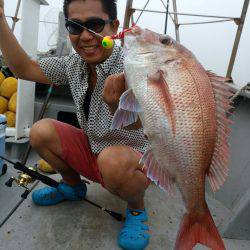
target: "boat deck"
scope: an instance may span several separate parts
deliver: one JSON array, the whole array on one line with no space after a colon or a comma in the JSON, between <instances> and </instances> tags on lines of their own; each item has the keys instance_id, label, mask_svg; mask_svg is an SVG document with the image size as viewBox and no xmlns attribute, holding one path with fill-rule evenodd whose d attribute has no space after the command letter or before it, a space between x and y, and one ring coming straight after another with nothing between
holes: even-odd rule
<instances>
[{"instance_id":1,"label":"boat deck","mask_svg":"<svg viewBox=\"0 0 250 250\"><path fill-rule=\"evenodd\" d=\"M32 250L69 249L73 250L82 249L103 249L112 250L119 249L116 242L118 233L122 226L122 222L118 222L106 213L84 201L70 202L66 201L56 206L46 207L38 207L33 204L30 196L22 202L21 194L23 189L17 187L14 183L12 188L8 188L4 184L12 174L16 174L16 171L10 166L6 175L0 177L0 222L5 222L0 229L0 250ZM179 192L175 197L171 197L166 193L151 184L146 193L146 206L150 218L149 221L151 238L150 243L147 249L151 250L172 249L173 247L181 217L184 210ZM108 192L99 185L92 182L88 187L87 198L92 201L114 211L124 213L127 204ZM221 203L209 196L208 195L207 201L215 221L218 226L231 213ZM250 241L228 239L224 239L227 250L250 250ZM39 158L33 154L32 160L28 160L31 165ZM20 204L10 217L6 219L10 211L18 205L16 204ZM208 249L202 246L198 246L194 249ZM39 188L44 185L40 183L33 188ZM52 177L58 180L59 175L52 175Z\"/></svg>"},{"instance_id":2,"label":"boat deck","mask_svg":"<svg viewBox=\"0 0 250 250\"><path fill-rule=\"evenodd\" d=\"M53 250L66 249L75 250L81 249L88 250L93 249L112 250L119 249L117 245L117 235L123 224L117 221L106 213L84 201L78 202L64 202L56 206L46 207L38 207L33 204L29 195L25 201L20 197L24 190L13 184L12 189L3 184L13 175L17 176L17 171L9 165L8 171L5 175L0 177L0 250ZM228 235L237 235L245 239L249 239L249 212L249 198L247 194L249 190L249 126L250 118L249 114L250 100L246 98L241 98L234 115L233 133L231 138L232 150L232 157L229 178L219 192L212 197L208 188L207 202L218 228L221 229L224 222L231 218L236 219L231 221ZM152 250L173 249L174 244L179 225L184 209L179 192L175 197L171 197L166 193L151 184L146 193L145 202L149 217L151 240L147 249ZM91 183L88 187L87 197L86 198L111 210L124 213L127 204L107 191L97 184ZM225 245L227 250L250 250L250 240L240 240L224 238ZM31 166L40 159L36 153L31 152L26 165ZM244 204L237 209L237 201L243 196ZM52 175L51 177L59 180L59 175ZM194 249L208 249L202 246L198 246ZM40 183L34 189L40 188L44 184ZM237 213L241 220L237 219ZM237 232L232 233L232 229Z\"/></svg>"}]
</instances>

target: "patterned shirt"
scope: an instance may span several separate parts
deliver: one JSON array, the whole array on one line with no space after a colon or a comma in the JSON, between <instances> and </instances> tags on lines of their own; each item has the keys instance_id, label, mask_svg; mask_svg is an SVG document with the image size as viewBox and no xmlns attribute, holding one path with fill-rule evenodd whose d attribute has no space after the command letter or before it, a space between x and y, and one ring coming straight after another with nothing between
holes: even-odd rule
<instances>
[{"instance_id":1,"label":"patterned shirt","mask_svg":"<svg viewBox=\"0 0 250 250\"><path fill-rule=\"evenodd\" d=\"M106 147L113 145L127 145L143 153L149 145L143 134L142 128L135 130L127 130L121 129L113 131L110 129L113 117L110 112L107 104L103 101L102 96L105 79L110 75L123 72L123 61L124 57L122 47L115 46L111 55L106 61L96 66L97 80L95 88L91 96L88 119L87 120L84 111L84 102L88 86L88 77L89 77L87 64L76 52L60 58L56 57L45 58L40 60L39 64L45 75L56 85L60 85L69 84L70 88L76 108L78 121L85 134L88 136L89 142L93 153L98 154Z\"/></svg>"}]
</instances>

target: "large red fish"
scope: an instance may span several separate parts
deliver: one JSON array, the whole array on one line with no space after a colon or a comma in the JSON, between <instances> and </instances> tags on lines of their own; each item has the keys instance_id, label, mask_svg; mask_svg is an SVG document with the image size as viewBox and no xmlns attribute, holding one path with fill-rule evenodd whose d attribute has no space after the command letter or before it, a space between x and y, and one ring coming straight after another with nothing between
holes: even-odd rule
<instances>
[{"instance_id":1,"label":"large red fish","mask_svg":"<svg viewBox=\"0 0 250 250\"><path fill-rule=\"evenodd\" d=\"M147 175L161 188L173 192L173 184L176 183L182 195L186 210L181 223L175 245L175 250L191 250L198 242L216 250L226 249L214 223L205 199L205 177L207 176L214 192L224 183L228 173L229 151L228 139L230 131L229 126L230 122L226 116L227 112L231 108L229 98L231 94L226 79L205 70L190 51L169 37L164 37L151 31L135 27L130 31L126 33L124 42L125 56L124 64L126 81L129 89L121 96L119 107L115 114L112 127L117 129L134 123L139 117L151 147L146 151L141 160L147 170Z\"/></svg>"}]
</instances>

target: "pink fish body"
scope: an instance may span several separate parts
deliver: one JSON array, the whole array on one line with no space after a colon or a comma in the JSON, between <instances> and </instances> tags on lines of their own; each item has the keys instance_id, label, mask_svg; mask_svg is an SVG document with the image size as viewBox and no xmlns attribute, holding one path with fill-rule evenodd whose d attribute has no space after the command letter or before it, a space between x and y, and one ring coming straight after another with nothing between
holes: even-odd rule
<instances>
[{"instance_id":1,"label":"pink fish body","mask_svg":"<svg viewBox=\"0 0 250 250\"><path fill-rule=\"evenodd\" d=\"M125 35L125 59L124 63L126 80L129 89L121 96L119 107L114 117L113 128L120 128L135 122L139 117L142 123L145 134L149 140L150 148L146 151L141 160L147 170L147 176L163 189L173 193L174 182L180 190L185 205L186 211L181 223L175 246L175 250L188 250L193 248L198 242L216 250L226 249L214 223L205 200L205 180L206 174L214 192L226 181L228 171L229 151L228 138L230 131L229 126L230 122L225 116L230 107L229 98L230 94L229 87L224 78L205 71L192 53L169 37L164 37L151 31L136 27Z\"/></svg>"}]
</instances>

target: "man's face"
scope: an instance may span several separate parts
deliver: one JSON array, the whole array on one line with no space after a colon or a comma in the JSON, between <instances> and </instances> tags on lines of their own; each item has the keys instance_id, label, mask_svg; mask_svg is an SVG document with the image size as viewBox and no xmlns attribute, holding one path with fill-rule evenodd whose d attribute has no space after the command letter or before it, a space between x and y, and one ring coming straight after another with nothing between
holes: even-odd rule
<instances>
[{"instance_id":1,"label":"man's face","mask_svg":"<svg viewBox=\"0 0 250 250\"><path fill-rule=\"evenodd\" d=\"M87 63L92 64L97 64L107 59L111 55L112 51L111 49L107 49L103 48L101 43L102 39L96 36L84 29L81 34L75 35L69 34L70 39L74 49ZM85 22L94 18L100 18L104 20L109 20L109 16L104 12L101 1L97 0L80 0L78 1L74 1L69 4L68 9L68 19L76 21ZM99 34L103 36L111 35L117 33L119 23L116 19L112 24L105 24L103 31Z\"/></svg>"}]
</instances>

